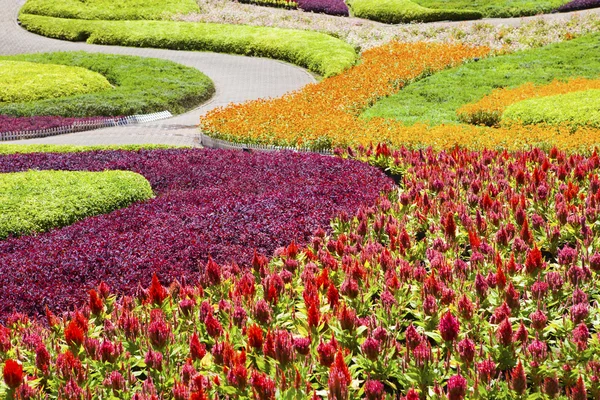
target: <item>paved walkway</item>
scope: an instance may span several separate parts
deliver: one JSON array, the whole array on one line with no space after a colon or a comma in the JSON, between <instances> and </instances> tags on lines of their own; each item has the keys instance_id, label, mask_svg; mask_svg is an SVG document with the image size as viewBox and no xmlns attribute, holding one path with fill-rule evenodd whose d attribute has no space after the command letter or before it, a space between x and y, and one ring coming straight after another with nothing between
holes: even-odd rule
<instances>
[{"instance_id":1,"label":"paved walkway","mask_svg":"<svg viewBox=\"0 0 600 400\"><path fill-rule=\"evenodd\" d=\"M232 102L237 103L259 98L278 97L289 91L298 89L308 83L315 81L314 77L301 68L275 60L213 53L195 52L94 45L83 43L74 43L47 38L30 33L19 27L16 21L19 10L25 0L0 0L0 55L57 51L82 51L134 55L167 59L199 69L213 80L216 88L216 93L211 100L194 110L166 120L122 127L115 127L38 139L16 141L11 143L30 144L37 143L86 145L105 144L135 144L150 143L180 145L195 145L198 134L196 126L200 115L216 107L227 105ZM575 15L600 14L600 8L579 12L520 18L498 19L490 19L462 22L447 22L433 23L438 26L473 24L482 22L497 25L517 26L536 18L551 20L566 20Z\"/></svg>"},{"instance_id":2,"label":"paved walkway","mask_svg":"<svg viewBox=\"0 0 600 400\"><path fill-rule=\"evenodd\" d=\"M315 81L314 77L306 71L293 65L269 59L213 53L92 45L84 43L74 43L47 38L30 33L19 27L16 22L18 11L24 2L23 0L0 0L0 55L57 51L82 51L133 55L166 59L192 67L197 68L212 79L216 88L216 94L206 103L194 110L165 120L129 126L108 128L38 139L21 140L7 143L29 144L38 143L86 145L107 144L135 144L150 143L180 145L192 145L199 132L195 126L199 121L199 116L211 109L233 102L237 103L260 98L277 97Z\"/></svg>"}]
</instances>

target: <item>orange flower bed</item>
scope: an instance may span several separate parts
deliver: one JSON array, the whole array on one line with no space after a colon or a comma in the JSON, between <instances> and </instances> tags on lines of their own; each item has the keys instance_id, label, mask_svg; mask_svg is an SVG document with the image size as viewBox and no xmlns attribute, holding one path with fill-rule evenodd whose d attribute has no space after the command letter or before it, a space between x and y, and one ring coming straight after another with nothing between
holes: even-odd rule
<instances>
[{"instance_id":1,"label":"orange flower bed","mask_svg":"<svg viewBox=\"0 0 600 400\"><path fill-rule=\"evenodd\" d=\"M499 125L502 118L503 113L507 107L517 102L529 99L563 94L592 89L600 89L600 80L596 80L583 78L576 78L565 82L556 80L549 84L543 85L536 85L532 83L528 83L518 87L510 89L506 88L496 89L476 103L468 104L457 110L457 115L462 122L476 125L495 126Z\"/></svg>"},{"instance_id":2,"label":"orange flower bed","mask_svg":"<svg viewBox=\"0 0 600 400\"><path fill-rule=\"evenodd\" d=\"M253 101L238 105L231 105L211 111L201 119L202 130L211 136L237 142L270 144L288 146L318 148L327 148L379 141L377 136L370 136L370 122L357 118L361 112L381 98L396 93L409 82L437 71L460 64L468 59L486 56L490 50L486 47L425 43L405 43L394 42L364 52L360 64L341 74L275 99Z\"/></svg>"}]
</instances>

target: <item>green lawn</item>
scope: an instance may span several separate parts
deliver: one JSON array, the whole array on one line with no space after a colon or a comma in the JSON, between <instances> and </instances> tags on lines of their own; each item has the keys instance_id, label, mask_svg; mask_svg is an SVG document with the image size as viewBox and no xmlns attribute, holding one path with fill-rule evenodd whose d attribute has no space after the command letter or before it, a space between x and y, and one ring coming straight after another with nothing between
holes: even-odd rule
<instances>
[{"instance_id":1,"label":"green lawn","mask_svg":"<svg viewBox=\"0 0 600 400\"><path fill-rule=\"evenodd\" d=\"M532 15L543 13L548 13L560 6L569 2L569 0L474 0L412 0L422 6L434 9L468 9L481 12L484 17L514 17Z\"/></svg>"},{"instance_id":2,"label":"green lawn","mask_svg":"<svg viewBox=\"0 0 600 400\"><path fill-rule=\"evenodd\" d=\"M332 76L353 65L358 57L354 48L348 43L325 34L309 31L252 26L164 21L91 21L38 16L21 13L20 19L24 28L35 33L54 38L73 41L85 41L96 44L162 48L181 50L211 51L264 57L282 60L304 67L323 76Z\"/></svg>"},{"instance_id":3,"label":"green lawn","mask_svg":"<svg viewBox=\"0 0 600 400\"><path fill-rule=\"evenodd\" d=\"M108 0L35 0L27 0L21 11L24 13L57 17L96 20L136 20L143 19L147 20L166 19L176 14L186 14L199 11L199 7L194 0L122 0L118 1Z\"/></svg>"},{"instance_id":4,"label":"green lawn","mask_svg":"<svg viewBox=\"0 0 600 400\"><path fill-rule=\"evenodd\" d=\"M0 174L0 238L42 232L55 228L69 225L83 218L106 213L127 206L136 201L143 201L154 196L149 182L141 175L128 171L83 172L79 171L32 171Z\"/></svg>"},{"instance_id":5,"label":"green lawn","mask_svg":"<svg viewBox=\"0 0 600 400\"><path fill-rule=\"evenodd\" d=\"M445 123L457 123L456 110L466 104L477 101L494 89L502 87L516 87L528 82L539 84L548 83L555 79L564 79L572 77L598 78L600 74L600 35L594 34L574 40L551 45L542 48L514 53L509 55L488 58L475 62L470 62L458 67L440 72L409 85L398 93L382 100L361 115L366 118L381 117L400 120L408 124L427 122L433 125Z\"/></svg>"},{"instance_id":6,"label":"green lawn","mask_svg":"<svg viewBox=\"0 0 600 400\"><path fill-rule=\"evenodd\" d=\"M211 80L195 68L188 67L166 60L129 56L99 54L80 52L60 52L12 56L1 56L0 61L22 61L39 63L35 65L54 64L79 67L104 76L114 87L113 89L84 94L76 94L71 96L20 103L0 103L0 114L19 116L54 115L72 117L105 116L115 116L150 113L167 110L175 114L194 108L212 96L214 92L214 86Z\"/></svg>"}]
</instances>

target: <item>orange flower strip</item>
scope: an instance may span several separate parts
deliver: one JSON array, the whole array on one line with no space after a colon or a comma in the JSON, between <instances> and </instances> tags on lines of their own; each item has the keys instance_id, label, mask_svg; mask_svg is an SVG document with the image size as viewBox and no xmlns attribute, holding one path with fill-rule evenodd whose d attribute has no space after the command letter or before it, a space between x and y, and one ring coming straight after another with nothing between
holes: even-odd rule
<instances>
[{"instance_id":1,"label":"orange flower strip","mask_svg":"<svg viewBox=\"0 0 600 400\"><path fill-rule=\"evenodd\" d=\"M377 135L371 136L370 122L357 118L360 113L379 99L393 94L412 81L437 71L460 64L468 59L486 56L490 48L430 43L406 43L392 42L383 46L365 51L360 64L339 75L305 87L276 99L258 100L213 110L201 118L201 126L204 132L211 136L236 142L270 144L286 146L318 148L327 148L359 144L366 144L380 140Z\"/></svg>"},{"instance_id":2,"label":"orange flower strip","mask_svg":"<svg viewBox=\"0 0 600 400\"><path fill-rule=\"evenodd\" d=\"M516 88L504 88L496 89L476 103L468 104L457 110L457 115L462 122L477 125L495 126L499 125L504 111L509 105L528 99L557 95L592 89L600 89L600 80L581 78L577 78L567 81L561 81L557 80L545 85L536 85L532 83L525 84Z\"/></svg>"}]
</instances>

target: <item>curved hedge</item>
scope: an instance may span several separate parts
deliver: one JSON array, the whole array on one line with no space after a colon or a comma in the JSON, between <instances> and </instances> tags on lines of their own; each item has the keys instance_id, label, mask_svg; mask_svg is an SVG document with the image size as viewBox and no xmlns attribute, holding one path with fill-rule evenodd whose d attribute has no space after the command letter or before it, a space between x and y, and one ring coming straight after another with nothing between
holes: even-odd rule
<instances>
[{"instance_id":1,"label":"curved hedge","mask_svg":"<svg viewBox=\"0 0 600 400\"><path fill-rule=\"evenodd\" d=\"M10 56L1 56L0 60L26 61L44 64L57 64L81 67L102 74L115 87L113 90L24 103L16 103L0 104L0 114L16 116L50 115L74 117L129 115L149 113L168 110L172 113L180 113L193 108L210 97L214 92L213 82L198 70L165 60L128 56L96 54L81 52L59 52L51 53Z\"/></svg>"},{"instance_id":2,"label":"curved hedge","mask_svg":"<svg viewBox=\"0 0 600 400\"><path fill-rule=\"evenodd\" d=\"M177 50L191 50L238 54L271 58L286 61L306 68L324 76L336 75L356 62L358 57L354 48L348 43L325 34L309 31L252 26L164 21L91 21L38 16L21 13L20 18L23 27L32 32L54 38L73 41L85 41L96 44L162 48Z\"/></svg>"},{"instance_id":3,"label":"curved hedge","mask_svg":"<svg viewBox=\"0 0 600 400\"><path fill-rule=\"evenodd\" d=\"M354 16L367 19L393 24L413 22L428 22L448 20L470 20L482 18L482 14L477 11L465 9L432 9L424 7L409 0L348 0Z\"/></svg>"},{"instance_id":4,"label":"curved hedge","mask_svg":"<svg viewBox=\"0 0 600 400\"><path fill-rule=\"evenodd\" d=\"M93 20L125 20L166 19L176 14L185 14L199 11L199 7L194 0L123 0L119 1L105 0L63 0L59 1L47 0L28 0L20 11L24 13L64 18L71 18Z\"/></svg>"},{"instance_id":5,"label":"curved hedge","mask_svg":"<svg viewBox=\"0 0 600 400\"><path fill-rule=\"evenodd\" d=\"M47 231L53 228L66 226L86 217L107 213L119 208L125 207L136 201L143 201L154 196L149 182L141 175L128 171L106 171L102 172L68 171L32 171L0 174L0 240L10 236L18 236Z\"/></svg>"},{"instance_id":6,"label":"curved hedge","mask_svg":"<svg viewBox=\"0 0 600 400\"><path fill-rule=\"evenodd\" d=\"M533 124L566 125L574 127L581 126L587 126L600 128L600 90L596 89L531 99L518 102L508 106L502 115L502 122L507 123L516 122L527 125Z\"/></svg>"},{"instance_id":7,"label":"curved hedge","mask_svg":"<svg viewBox=\"0 0 600 400\"><path fill-rule=\"evenodd\" d=\"M0 102L19 102L34 101L49 98L57 98L67 96L101 91L111 89L111 85L104 76L92 71L83 68L60 65L44 64L16 61L0 60Z\"/></svg>"},{"instance_id":8,"label":"curved hedge","mask_svg":"<svg viewBox=\"0 0 600 400\"><path fill-rule=\"evenodd\" d=\"M422 6L440 10L449 8L458 9L468 9L480 12L484 18L499 18L520 17L552 12L555 8L561 6L569 0L487 0L480 1L466 0L412 0Z\"/></svg>"}]
</instances>

